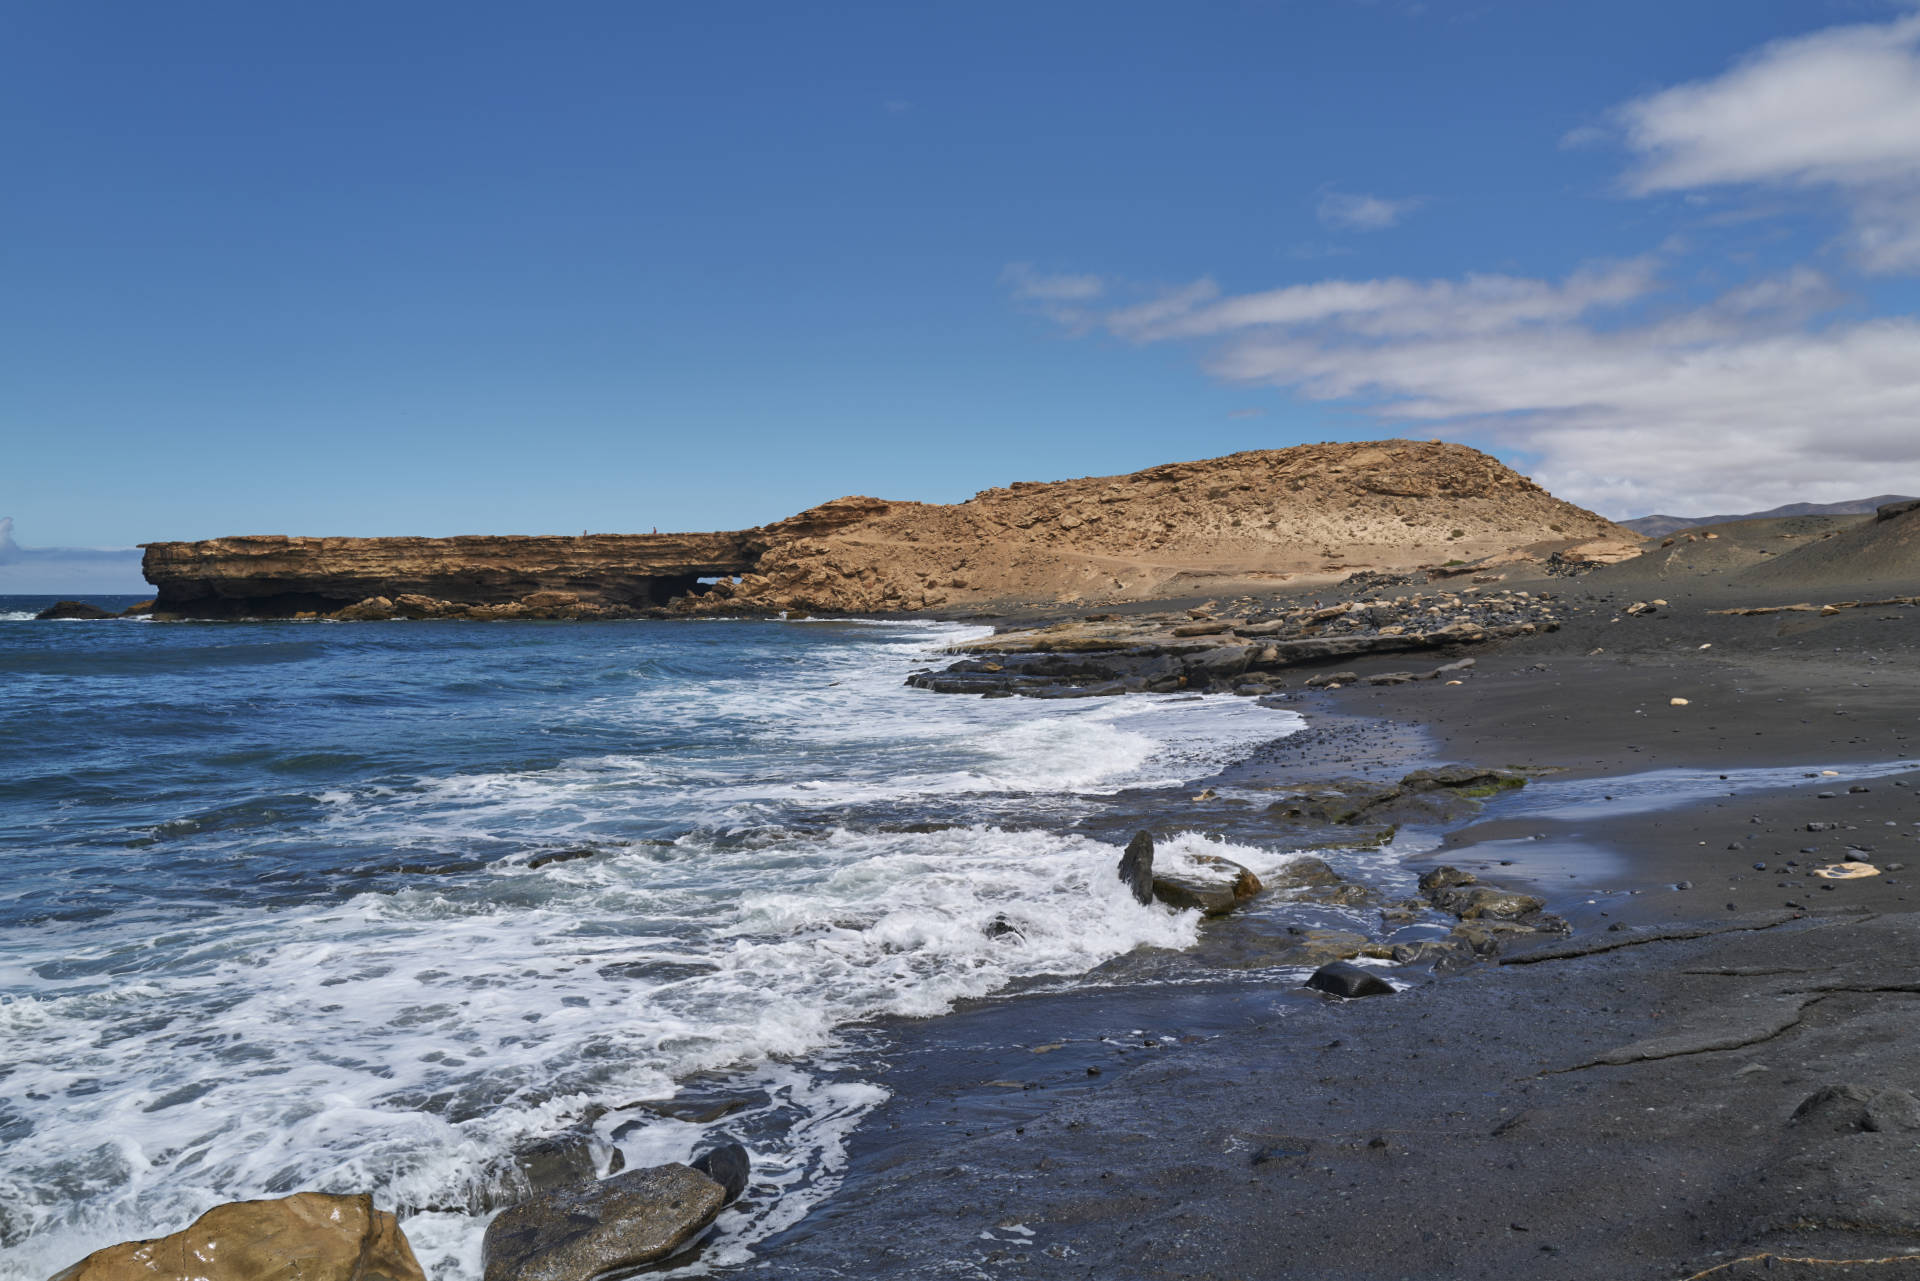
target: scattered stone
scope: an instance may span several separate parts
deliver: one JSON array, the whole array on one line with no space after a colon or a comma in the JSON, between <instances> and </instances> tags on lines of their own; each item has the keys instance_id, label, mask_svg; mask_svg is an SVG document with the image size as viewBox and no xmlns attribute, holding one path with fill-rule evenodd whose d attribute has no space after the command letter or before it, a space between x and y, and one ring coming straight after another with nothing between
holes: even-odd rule
<instances>
[{"instance_id":1,"label":"scattered stone","mask_svg":"<svg viewBox=\"0 0 1920 1281\"><path fill-rule=\"evenodd\" d=\"M1537 897L1485 886L1443 888L1428 896L1435 906L1464 920L1512 920L1538 913L1544 909L1544 901Z\"/></svg>"},{"instance_id":2,"label":"scattered stone","mask_svg":"<svg viewBox=\"0 0 1920 1281\"><path fill-rule=\"evenodd\" d=\"M1310 688L1318 688L1335 687L1356 682L1359 678L1357 673L1351 672L1337 672L1335 673L1323 673L1309 678L1303 683Z\"/></svg>"},{"instance_id":3,"label":"scattered stone","mask_svg":"<svg viewBox=\"0 0 1920 1281\"><path fill-rule=\"evenodd\" d=\"M1153 865L1155 848L1153 834L1143 830L1135 835L1126 847L1119 864L1118 873L1121 880L1126 884L1136 900L1143 905L1150 904L1154 898L1154 886Z\"/></svg>"},{"instance_id":4,"label":"scattered stone","mask_svg":"<svg viewBox=\"0 0 1920 1281\"><path fill-rule=\"evenodd\" d=\"M705 1173L676 1163L622 1173L604 1180L561 1188L506 1209L487 1227L483 1242L483 1281L588 1281L610 1271L637 1267L670 1254L711 1223L728 1199L725 1186Z\"/></svg>"},{"instance_id":5,"label":"scattered stone","mask_svg":"<svg viewBox=\"0 0 1920 1281\"><path fill-rule=\"evenodd\" d=\"M1276 890L1294 890L1320 886L1331 886L1340 883L1340 877L1324 860L1310 856L1301 856L1294 859L1275 875L1268 888Z\"/></svg>"},{"instance_id":6,"label":"scattered stone","mask_svg":"<svg viewBox=\"0 0 1920 1281\"><path fill-rule=\"evenodd\" d=\"M370 1194L334 1195L306 1192L275 1200L244 1201L217 1206L180 1231L164 1237L106 1247L56 1274L52 1281L257 1281L424 1281L424 1275L394 1215L374 1208Z\"/></svg>"},{"instance_id":7,"label":"scattered stone","mask_svg":"<svg viewBox=\"0 0 1920 1281\"><path fill-rule=\"evenodd\" d=\"M1418 887L1422 894L1430 897L1436 893L1450 888L1477 885L1477 878L1472 874L1448 865L1442 865L1427 872L1419 878Z\"/></svg>"},{"instance_id":8,"label":"scattered stone","mask_svg":"<svg viewBox=\"0 0 1920 1281\"><path fill-rule=\"evenodd\" d=\"M1369 969L1344 961L1336 961L1318 968L1306 981L1305 986L1343 999L1354 999L1371 996L1393 994L1395 990L1391 984Z\"/></svg>"},{"instance_id":9,"label":"scattered stone","mask_svg":"<svg viewBox=\"0 0 1920 1281\"><path fill-rule=\"evenodd\" d=\"M1834 1132L1894 1132L1920 1130L1920 1099L1904 1088L1873 1088L1855 1084L1825 1085L1805 1099L1795 1110L1790 1121L1797 1125L1812 1125Z\"/></svg>"},{"instance_id":10,"label":"scattered stone","mask_svg":"<svg viewBox=\"0 0 1920 1281\"><path fill-rule=\"evenodd\" d=\"M726 1144L709 1151L692 1161L692 1168L703 1173L721 1185L726 1195L725 1204L731 1204L742 1195L748 1184L751 1171L751 1158L745 1147L736 1142Z\"/></svg>"},{"instance_id":11,"label":"scattered stone","mask_svg":"<svg viewBox=\"0 0 1920 1281\"><path fill-rule=\"evenodd\" d=\"M1189 855L1184 865L1152 875L1152 895L1162 902L1179 909L1197 909L1209 916L1226 914L1264 888L1257 876L1244 866L1216 855Z\"/></svg>"}]
</instances>

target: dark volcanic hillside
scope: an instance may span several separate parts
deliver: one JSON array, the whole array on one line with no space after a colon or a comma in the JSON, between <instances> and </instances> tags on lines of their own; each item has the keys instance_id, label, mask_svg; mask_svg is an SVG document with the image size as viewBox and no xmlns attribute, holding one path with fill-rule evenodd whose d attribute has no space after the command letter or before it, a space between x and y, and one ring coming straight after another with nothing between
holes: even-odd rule
<instances>
[{"instance_id":1,"label":"dark volcanic hillside","mask_svg":"<svg viewBox=\"0 0 1920 1281\"><path fill-rule=\"evenodd\" d=\"M1866 515L1887 504L1909 500L1910 496L1888 494L1873 497L1832 503L1793 503L1760 512L1697 517L1686 517L1658 514L1617 522L1647 537L1656 538L1681 530L1734 522L1804 516L1841 515Z\"/></svg>"}]
</instances>

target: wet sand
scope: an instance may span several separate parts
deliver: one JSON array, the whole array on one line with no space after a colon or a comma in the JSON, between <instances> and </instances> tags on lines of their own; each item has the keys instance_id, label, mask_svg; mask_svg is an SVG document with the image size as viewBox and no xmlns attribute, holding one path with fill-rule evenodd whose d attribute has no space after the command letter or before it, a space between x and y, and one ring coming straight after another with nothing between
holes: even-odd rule
<instances>
[{"instance_id":1,"label":"wet sand","mask_svg":"<svg viewBox=\"0 0 1920 1281\"><path fill-rule=\"evenodd\" d=\"M1408 871L1446 862L1545 897L1575 928L1443 977L1403 967L1395 996L1340 1003L1300 989L1298 971L1195 972L1186 984L1086 983L981 1002L946 1018L872 1029L893 1098L857 1136L845 1185L829 1205L767 1248L755 1275L803 1277L1271 1278L1920 1276L1920 1042L1920 921L1908 909L1920 863L1920 767L1906 768L1920 725L1915 608L1736 617L1708 610L1785 600L1723 586L1709 575L1646 584L1618 572L1544 583L1577 607L1562 629L1481 654L1467 680L1295 694L1312 727L1222 776L1237 787L1396 774L1410 765L1447 761L1538 770L1537 782L1430 839ZM1136 796L1109 825L1201 826L1266 841L1256 811ZM1822 882L1810 870L1846 857L1872 860L1882 875ZM1657 594L1669 605L1637 618L1620 607Z\"/></svg>"}]
</instances>

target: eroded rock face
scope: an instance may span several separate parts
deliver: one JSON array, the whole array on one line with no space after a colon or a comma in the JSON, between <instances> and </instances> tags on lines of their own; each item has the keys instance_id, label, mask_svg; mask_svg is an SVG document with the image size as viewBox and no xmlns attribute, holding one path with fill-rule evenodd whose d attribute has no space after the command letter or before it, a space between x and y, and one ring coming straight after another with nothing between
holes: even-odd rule
<instances>
[{"instance_id":1,"label":"eroded rock face","mask_svg":"<svg viewBox=\"0 0 1920 1281\"><path fill-rule=\"evenodd\" d=\"M1359 571L1398 571L1521 559L1600 537L1636 544L1638 536L1553 496L1491 457L1463 446L1398 440L1312 445L1160 466L1127 475L1010 485L952 506L843 497L758 529L726 533L560 537L354 538L245 537L148 544L144 571L159 590L159 615L206 617L327 615L384 597L393 613L370 609L353 617L588 617L661 608L682 614L802 612L867 613L1148 597L1258 582L1333 583ZM1282 643L1294 660L1377 650L1335 637ZM1211 679L1231 680L1253 657L1223 644L1205 663ZM530 602L544 591L570 594L578 603L555 615ZM1211 625L1193 639L1225 634Z\"/></svg>"},{"instance_id":2,"label":"eroded rock face","mask_svg":"<svg viewBox=\"0 0 1920 1281\"><path fill-rule=\"evenodd\" d=\"M488 1227L483 1241L484 1281L587 1281L606 1272L638 1267L667 1256L711 1223L728 1199L727 1189L711 1176L675 1162L560 1188L504 1210Z\"/></svg>"},{"instance_id":3,"label":"eroded rock face","mask_svg":"<svg viewBox=\"0 0 1920 1281\"><path fill-rule=\"evenodd\" d=\"M549 592L590 607L623 610L658 607L694 588L699 577L750 571L764 545L757 531L657 535L593 535L577 537L329 538L254 536L146 544L142 573L158 588L155 609L158 614L191 617L291 617L303 613L330 615L348 607L363 607L350 617L431 616L436 606L519 606ZM544 606L531 604L535 617Z\"/></svg>"},{"instance_id":4,"label":"eroded rock face","mask_svg":"<svg viewBox=\"0 0 1920 1281\"><path fill-rule=\"evenodd\" d=\"M374 1208L370 1194L346 1196L302 1192L282 1199L229 1203L209 1211L184 1230L161 1238L106 1247L57 1274L51 1281L425 1281L423 1273L393 1215Z\"/></svg>"}]
</instances>

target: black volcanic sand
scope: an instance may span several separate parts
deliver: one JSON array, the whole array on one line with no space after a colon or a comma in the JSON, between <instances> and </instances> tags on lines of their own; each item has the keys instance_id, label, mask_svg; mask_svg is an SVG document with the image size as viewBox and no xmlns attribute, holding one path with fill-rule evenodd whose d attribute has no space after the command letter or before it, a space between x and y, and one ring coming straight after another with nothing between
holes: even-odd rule
<instances>
[{"instance_id":1,"label":"black volcanic sand","mask_svg":"<svg viewBox=\"0 0 1920 1281\"><path fill-rule=\"evenodd\" d=\"M893 1096L852 1139L845 1185L821 1210L762 1249L754 1274L782 1277L1291 1278L1920 1278L1920 916L1920 764L1906 768L1920 733L1919 609L1897 606L1738 618L1709 609L1861 598L1844 588L1756 589L1730 581L1746 560L1709 544L1691 569L1675 559L1530 584L1575 606L1562 630L1485 651L1459 686L1438 682L1293 693L1311 726L1213 781L1242 795L1338 778L1392 779L1412 766L1447 761L1537 770L1534 782L1447 829L1411 834L1410 872L1444 862L1540 895L1575 927L1444 977L1401 967L1396 995L1341 1003L1301 989L1298 970L1192 971L1186 983L1082 982L975 1003L948 1017L868 1028ZM1260 807L1162 793L1125 798L1094 830L1108 839L1134 825L1272 841ZM1810 870L1847 857L1873 862L1883 874L1849 882L1814 879ZM1340 664L1364 674L1407 666L1389 659ZM1658 596L1668 604L1640 617L1622 608Z\"/></svg>"}]
</instances>

